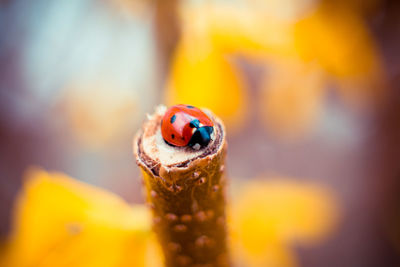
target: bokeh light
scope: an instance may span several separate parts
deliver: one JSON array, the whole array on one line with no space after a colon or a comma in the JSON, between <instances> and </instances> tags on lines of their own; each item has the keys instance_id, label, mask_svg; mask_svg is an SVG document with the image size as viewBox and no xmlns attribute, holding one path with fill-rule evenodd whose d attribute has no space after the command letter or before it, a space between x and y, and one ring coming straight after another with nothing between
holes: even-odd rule
<instances>
[{"instance_id":1,"label":"bokeh light","mask_svg":"<svg viewBox=\"0 0 400 267\"><path fill-rule=\"evenodd\" d=\"M229 148L226 168L230 181L228 199L232 258L238 266L344 266L398 266L400 262L399 212L400 112L399 78L400 74L400 4L395 0L236 0L232 1L126 0L8 0L0 3L0 204L0 266L161 266L162 258L151 231L151 220L144 204L139 171L132 156L132 138L148 114L153 112L156 105L190 104L212 110L226 123Z\"/></svg>"}]
</instances>

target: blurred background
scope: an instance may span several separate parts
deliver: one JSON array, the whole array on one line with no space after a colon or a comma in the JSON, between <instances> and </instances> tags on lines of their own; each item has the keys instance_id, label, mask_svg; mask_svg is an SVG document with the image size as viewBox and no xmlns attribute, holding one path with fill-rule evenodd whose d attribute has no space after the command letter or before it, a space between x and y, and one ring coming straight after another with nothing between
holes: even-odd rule
<instances>
[{"instance_id":1,"label":"blurred background","mask_svg":"<svg viewBox=\"0 0 400 267\"><path fill-rule=\"evenodd\" d=\"M76 178L116 193L131 203L143 203L140 175L132 154L132 138L145 118L159 102L168 105L183 103L210 108L226 122L229 146L227 171L231 180L231 199L235 199L235 191L241 184L257 179L267 180L271 177L283 177L324 187L335 196L340 218L332 233L317 246L306 248L293 244L299 266L400 266L400 2L393 0L189 0L185 1L173 0L2 0L0 5L0 233L3 239L9 233L14 199L23 182L23 174L29 166L38 165L50 170L62 171Z\"/></svg>"}]
</instances>

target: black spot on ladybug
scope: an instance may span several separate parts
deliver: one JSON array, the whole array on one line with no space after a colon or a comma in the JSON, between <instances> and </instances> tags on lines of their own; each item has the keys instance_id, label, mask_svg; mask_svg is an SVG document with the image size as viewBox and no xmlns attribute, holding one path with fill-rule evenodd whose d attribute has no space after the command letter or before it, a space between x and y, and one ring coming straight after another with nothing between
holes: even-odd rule
<instances>
[{"instance_id":1,"label":"black spot on ladybug","mask_svg":"<svg viewBox=\"0 0 400 267\"><path fill-rule=\"evenodd\" d=\"M181 139L184 140L185 140L185 137L182 136Z\"/></svg>"},{"instance_id":2,"label":"black spot on ladybug","mask_svg":"<svg viewBox=\"0 0 400 267\"><path fill-rule=\"evenodd\" d=\"M174 133L173 135L172 133L171 138L174 139L175 137Z\"/></svg>"},{"instance_id":3,"label":"black spot on ladybug","mask_svg":"<svg viewBox=\"0 0 400 267\"><path fill-rule=\"evenodd\" d=\"M194 106L188 105L185 107L192 109L194 108Z\"/></svg>"},{"instance_id":4,"label":"black spot on ladybug","mask_svg":"<svg viewBox=\"0 0 400 267\"><path fill-rule=\"evenodd\" d=\"M195 119L191 121L189 125L191 128L199 128L199 125L200 123L198 119Z\"/></svg>"},{"instance_id":5,"label":"black spot on ladybug","mask_svg":"<svg viewBox=\"0 0 400 267\"><path fill-rule=\"evenodd\" d=\"M173 123L174 123L176 119L176 115L175 114L171 117L170 122Z\"/></svg>"}]
</instances>

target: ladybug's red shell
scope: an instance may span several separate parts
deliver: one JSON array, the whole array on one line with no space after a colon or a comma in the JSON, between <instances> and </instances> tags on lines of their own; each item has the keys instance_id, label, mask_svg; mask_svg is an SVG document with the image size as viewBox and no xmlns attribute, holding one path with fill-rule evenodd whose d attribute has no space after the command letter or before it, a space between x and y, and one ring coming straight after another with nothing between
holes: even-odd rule
<instances>
[{"instance_id":1,"label":"ladybug's red shell","mask_svg":"<svg viewBox=\"0 0 400 267\"><path fill-rule=\"evenodd\" d=\"M180 147L188 145L193 135L194 129L192 124L190 123L198 120L201 126L208 126L213 127L214 125L212 121L204 112L197 108L189 105L176 105L169 108L165 113L161 123L161 132L164 139L167 143Z\"/></svg>"}]
</instances>

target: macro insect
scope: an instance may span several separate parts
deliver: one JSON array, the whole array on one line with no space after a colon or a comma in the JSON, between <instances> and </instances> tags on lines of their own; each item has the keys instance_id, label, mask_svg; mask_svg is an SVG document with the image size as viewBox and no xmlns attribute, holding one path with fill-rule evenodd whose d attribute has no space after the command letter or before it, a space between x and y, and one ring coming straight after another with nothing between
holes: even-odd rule
<instances>
[{"instance_id":1,"label":"macro insect","mask_svg":"<svg viewBox=\"0 0 400 267\"><path fill-rule=\"evenodd\" d=\"M206 146L209 144L214 129L212 120L201 110L193 106L180 104L170 107L165 113L161 122L161 131L163 139L170 145L181 147L188 146L196 150Z\"/></svg>"}]
</instances>

